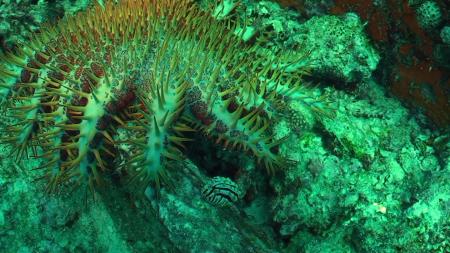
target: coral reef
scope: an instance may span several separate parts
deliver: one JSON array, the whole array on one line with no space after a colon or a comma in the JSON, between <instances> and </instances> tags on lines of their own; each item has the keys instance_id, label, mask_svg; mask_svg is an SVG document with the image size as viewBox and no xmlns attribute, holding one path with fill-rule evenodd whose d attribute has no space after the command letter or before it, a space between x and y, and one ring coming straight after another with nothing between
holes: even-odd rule
<instances>
[{"instance_id":1,"label":"coral reef","mask_svg":"<svg viewBox=\"0 0 450 253\"><path fill-rule=\"evenodd\" d=\"M438 127L445 128L450 123L449 94L448 89L450 82L446 74L450 65L448 61L449 47L440 43L439 32L441 27L447 20L448 1L417 1L399 0L375 1L336 0L335 6L331 9L331 13L342 15L351 11L357 13L367 25L367 33L378 48L383 59L381 64L389 66L380 70L378 74L381 83L389 87L394 95L408 103L413 108L423 110L426 114Z\"/></svg>"},{"instance_id":2,"label":"coral reef","mask_svg":"<svg viewBox=\"0 0 450 253\"><path fill-rule=\"evenodd\" d=\"M351 13L342 17L328 16L314 17L309 20L300 26L299 35L291 37L295 42L302 45L310 50L309 60L311 61L312 71L323 80L338 80L347 83L353 83L370 78L372 73L377 67L380 57L363 32L364 28L358 16Z\"/></svg>"},{"instance_id":3,"label":"coral reef","mask_svg":"<svg viewBox=\"0 0 450 253\"><path fill-rule=\"evenodd\" d=\"M255 37L259 34L265 34L270 39L261 45L265 50L264 55L269 55L273 48L281 47L286 52L295 52L301 49L307 50L307 56L289 67L287 71L292 71L297 67L302 68L306 66L317 80L338 81L343 84L354 84L364 79L368 79L376 68L380 59L378 52L374 48L364 32L364 25L356 14L349 14L339 17L328 15L316 16L302 23L298 22L304 18L291 10L285 10L276 3L269 1L245 1L245 8L236 8L240 18L238 23L247 25L236 32L243 30ZM244 40L251 40L252 36L248 35Z\"/></svg>"},{"instance_id":4,"label":"coral reef","mask_svg":"<svg viewBox=\"0 0 450 253\"><path fill-rule=\"evenodd\" d=\"M67 16L74 15L78 12L86 9L96 2L91 0L69 0L55 1L41 0L37 1L25 0L5 0L1 2L0 11L0 49L9 49L15 46L16 42L25 41L45 23L54 23L65 15Z\"/></svg>"},{"instance_id":5,"label":"coral reef","mask_svg":"<svg viewBox=\"0 0 450 253\"><path fill-rule=\"evenodd\" d=\"M275 178L271 180L278 195L274 201L274 220L280 224L280 234L290 242L287 246L287 252L393 252L401 251L416 252L447 252L450 248L448 237L449 222L447 218L450 214L449 203L450 189L448 185L448 169L435 154L439 152L433 143L435 138L433 131L423 130L416 121L409 118L407 109L402 107L398 101L384 97L384 89L372 83L366 85L363 92L359 92L353 95L337 92L336 96L339 101L347 101L339 106L334 120L325 120L323 125L316 131L308 131L300 133L282 146L281 152L288 152L294 159L299 161L296 166L288 168L282 178ZM448 139L443 138L442 145L448 145ZM449 159L447 154L443 160Z\"/></svg>"},{"instance_id":6,"label":"coral reef","mask_svg":"<svg viewBox=\"0 0 450 253\"><path fill-rule=\"evenodd\" d=\"M331 0L277 0L274 2L276 2L280 5L286 8L294 8L303 15L308 18L325 15L327 14L329 9L333 6L334 2Z\"/></svg>"},{"instance_id":7,"label":"coral reef","mask_svg":"<svg viewBox=\"0 0 450 253\"><path fill-rule=\"evenodd\" d=\"M19 45L1 56L0 69L0 135L4 143L0 143L0 252L346 252L450 252L449 228L450 204L450 132L436 130L421 112L412 113L390 94L385 82L418 88L431 101L444 101L445 93L436 93L425 84L445 86L446 43L439 37L447 19L444 1L435 0L443 12L442 23L425 31L417 21L417 7L428 0L401 0L371 1L335 0L334 17L326 12L332 1L278 1L295 8L285 9L271 1L235 0L164 1L152 0L98 1L99 7L71 16L89 5L84 1L48 1L48 11L67 15L56 25L45 25L29 39L20 39ZM327 30L346 35L331 46L320 48L322 56L336 56L336 49L343 59L356 59L363 51L382 58L374 73L365 61L338 67L368 70L363 78L356 78L353 85L340 86L338 75L326 79L318 70L326 61L314 66L307 64L313 54L299 42L309 38L319 46L330 40ZM430 116L444 121L448 115L443 107ZM384 71L399 68L397 79ZM304 81L320 81L317 85L302 85ZM95 190L95 202L90 198L88 189ZM418 90L402 90L398 92L413 94ZM306 21L314 12L320 15ZM59 193L46 194L45 189Z\"/></svg>"},{"instance_id":8,"label":"coral reef","mask_svg":"<svg viewBox=\"0 0 450 253\"><path fill-rule=\"evenodd\" d=\"M450 45L450 26L446 26L441 29L440 36L441 38L444 43Z\"/></svg>"},{"instance_id":9,"label":"coral reef","mask_svg":"<svg viewBox=\"0 0 450 253\"><path fill-rule=\"evenodd\" d=\"M38 1L24 0L1 1L0 7L0 40L2 44L10 45L17 41L27 37L34 31L38 29L39 25L46 20L48 3L42 0Z\"/></svg>"},{"instance_id":10,"label":"coral reef","mask_svg":"<svg viewBox=\"0 0 450 253\"><path fill-rule=\"evenodd\" d=\"M426 1L416 8L417 18L419 23L422 27L426 29L433 28L439 25L439 24L442 20L442 13L438 4L434 1Z\"/></svg>"}]
</instances>

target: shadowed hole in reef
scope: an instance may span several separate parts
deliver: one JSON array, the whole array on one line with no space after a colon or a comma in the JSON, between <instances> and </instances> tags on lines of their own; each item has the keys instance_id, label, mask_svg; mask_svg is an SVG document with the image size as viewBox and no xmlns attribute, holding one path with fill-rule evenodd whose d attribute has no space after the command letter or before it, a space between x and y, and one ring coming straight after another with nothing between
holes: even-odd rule
<instances>
[{"instance_id":1,"label":"shadowed hole in reef","mask_svg":"<svg viewBox=\"0 0 450 253\"><path fill-rule=\"evenodd\" d=\"M195 133L185 136L194 140L186 145L185 155L199 168L206 173L208 177L220 176L232 178L235 178L236 173L238 173L239 168L243 166L240 161L244 160L243 154L237 150L231 151L229 149L225 149L222 144L215 144L215 139L213 138L209 139L200 133Z\"/></svg>"}]
</instances>

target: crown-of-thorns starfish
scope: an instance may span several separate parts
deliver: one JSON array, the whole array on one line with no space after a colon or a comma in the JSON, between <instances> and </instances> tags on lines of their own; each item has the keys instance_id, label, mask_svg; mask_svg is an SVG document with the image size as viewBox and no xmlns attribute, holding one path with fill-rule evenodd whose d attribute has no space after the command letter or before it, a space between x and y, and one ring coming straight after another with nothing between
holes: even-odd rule
<instances>
[{"instance_id":1,"label":"crown-of-thorns starfish","mask_svg":"<svg viewBox=\"0 0 450 253\"><path fill-rule=\"evenodd\" d=\"M10 122L0 140L11 145L18 159L27 156L43 158L46 162L40 166L49 182L48 188L51 192L66 181L93 187L101 181L101 173L116 164L127 171L140 181L160 183L167 175L167 166L171 161L182 159L182 151L187 138L183 136L188 131L199 131L213 138L225 147L238 148L249 152L270 171L282 164L282 158L272 150L280 143L271 137L269 123L274 115L274 104L280 99L313 100L306 96L297 75L285 74L275 62L254 58L258 45L246 46L230 31L230 22L217 21L189 0L122 0L119 5L109 2L103 7L97 6L76 16L63 19L56 26L46 25L27 42L21 42L15 50L1 55L0 76L0 107ZM310 105L320 110L318 103Z\"/></svg>"}]
</instances>

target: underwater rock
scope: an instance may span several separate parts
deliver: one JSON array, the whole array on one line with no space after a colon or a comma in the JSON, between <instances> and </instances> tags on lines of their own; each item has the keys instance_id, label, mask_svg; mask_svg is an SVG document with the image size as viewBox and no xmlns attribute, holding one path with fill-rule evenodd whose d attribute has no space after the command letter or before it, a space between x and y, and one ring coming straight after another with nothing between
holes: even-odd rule
<instances>
[{"instance_id":1,"label":"underwater rock","mask_svg":"<svg viewBox=\"0 0 450 253\"><path fill-rule=\"evenodd\" d=\"M70 194L54 195L44 194L44 182L37 184L33 182L37 172L11 163L5 157L6 151L0 145L0 160L3 164L0 168L0 194L2 198L0 206L0 252L7 252L143 252L185 252L185 249L192 249L192 252L203 252L208 249L212 252L278 252L275 241L252 226L237 213L231 210L213 206L201 197L202 181L207 182L207 177L203 175L197 167L191 163L180 164L180 168L184 168L174 175L174 184L178 187L171 189L165 188L160 191L157 198L152 199L151 203L144 199L132 198L126 188L115 186L113 191L107 186L100 190L94 202L80 190ZM222 245L228 245L225 251Z\"/></svg>"},{"instance_id":2,"label":"underwater rock","mask_svg":"<svg viewBox=\"0 0 450 253\"><path fill-rule=\"evenodd\" d=\"M247 24L247 29L252 28L254 34L266 34L270 40L260 46L264 47L265 56L269 55L273 48L282 47L287 53L302 51L308 56L289 66L288 71L293 72L297 69L305 68L305 59L312 73L317 79L347 83L355 83L369 78L376 67L381 57L371 44L364 31L364 25L356 13L350 13L340 16L332 16L328 15L316 16L304 22L304 17L294 11L285 9L276 3L267 1L245 1L245 5L237 11L242 17L246 17L238 22ZM287 2L279 1L286 6L290 6ZM327 6L330 4L325 2L322 4ZM304 4L308 6L309 2Z\"/></svg>"},{"instance_id":3,"label":"underwater rock","mask_svg":"<svg viewBox=\"0 0 450 253\"><path fill-rule=\"evenodd\" d=\"M18 42L26 40L35 32L38 31L42 24L55 22L64 16L69 16L74 15L78 12L84 10L97 1L87 0L63 0L59 1L33 0L5 0L1 2L0 9L0 50L11 48Z\"/></svg>"},{"instance_id":4,"label":"underwater rock","mask_svg":"<svg viewBox=\"0 0 450 253\"><path fill-rule=\"evenodd\" d=\"M432 143L434 133L422 127L408 112L398 101L385 97L383 89L375 83L365 84L357 97L338 91L332 96L338 99L336 117L332 120L325 120L313 131L303 132L292 138L281 149L282 153L288 152L291 159L298 161L296 166L287 168L281 178L272 178L272 184L277 196L272 207L274 214L274 221L280 223L280 234L292 243L288 246L289 252L301 252L308 249L314 252L326 252L335 237L336 248L347 249L342 252L377 252L381 249L388 251L398 249L413 252L445 252L448 247L448 240L444 239L449 222L443 218L449 212L448 203L449 189L444 182L448 179L448 171L440 164ZM423 197L425 204L416 204ZM424 220L417 218L423 215L429 218ZM431 185L436 193L431 195ZM418 241L427 241L421 244L413 243ZM434 216L437 211L440 215Z\"/></svg>"},{"instance_id":5,"label":"underwater rock","mask_svg":"<svg viewBox=\"0 0 450 253\"><path fill-rule=\"evenodd\" d=\"M182 165L183 170L174 177L177 186L174 192L163 189L157 202L153 203L160 220L167 227L169 239L174 242L176 246L179 250L190 249L190 252L278 252L277 247L272 235L269 236L270 231L261 226L256 227L250 224L248 220L232 209L211 205L208 201L203 198L201 194L203 182L209 182L208 178L203 175L195 165L187 162ZM227 249L222 247L227 244Z\"/></svg>"},{"instance_id":6,"label":"underwater rock","mask_svg":"<svg viewBox=\"0 0 450 253\"><path fill-rule=\"evenodd\" d=\"M100 200L88 206L83 205L84 194L61 195L57 197L45 194L43 184L34 182L38 173L19 163L13 162L5 156L11 151L0 145L0 194L1 198L0 207L0 252L104 252L117 249L123 252L130 252L127 242L122 238L122 234L105 206Z\"/></svg>"},{"instance_id":7,"label":"underwater rock","mask_svg":"<svg viewBox=\"0 0 450 253\"><path fill-rule=\"evenodd\" d=\"M10 1L1 1L0 8L0 43L4 43L2 46L8 45L28 37L32 32L37 30L40 24L46 20L48 4L46 1L16 0L12 0Z\"/></svg>"},{"instance_id":8,"label":"underwater rock","mask_svg":"<svg viewBox=\"0 0 450 253\"><path fill-rule=\"evenodd\" d=\"M352 83L361 81L370 77L373 71L375 70L380 59L379 55L370 43L364 31L364 26L358 16L354 13L350 13L341 17L333 16L328 16L314 17L302 24L297 34L293 38L296 42L309 50L310 54L308 58L310 63L313 74L322 79L327 80L336 80L345 83Z\"/></svg>"}]
</instances>

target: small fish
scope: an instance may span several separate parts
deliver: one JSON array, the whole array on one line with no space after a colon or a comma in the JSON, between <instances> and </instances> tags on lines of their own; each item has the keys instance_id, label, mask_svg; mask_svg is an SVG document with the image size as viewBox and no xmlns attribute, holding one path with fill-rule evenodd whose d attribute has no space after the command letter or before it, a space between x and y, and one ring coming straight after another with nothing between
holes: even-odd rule
<instances>
[{"instance_id":1,"label":"small fish","mask_svg":"<svg viewBox=\"0 0 450 253\"><path fill-rule=\"evenodd\" d=\"M229 207L234 205L242 196L242 191L240 187L234 182L230 179L225 177L220 177L218 176L211 179L202 189L202 197L207 201L212 204L216 206L223 207Z\"/></svg>"}]
</instances>

